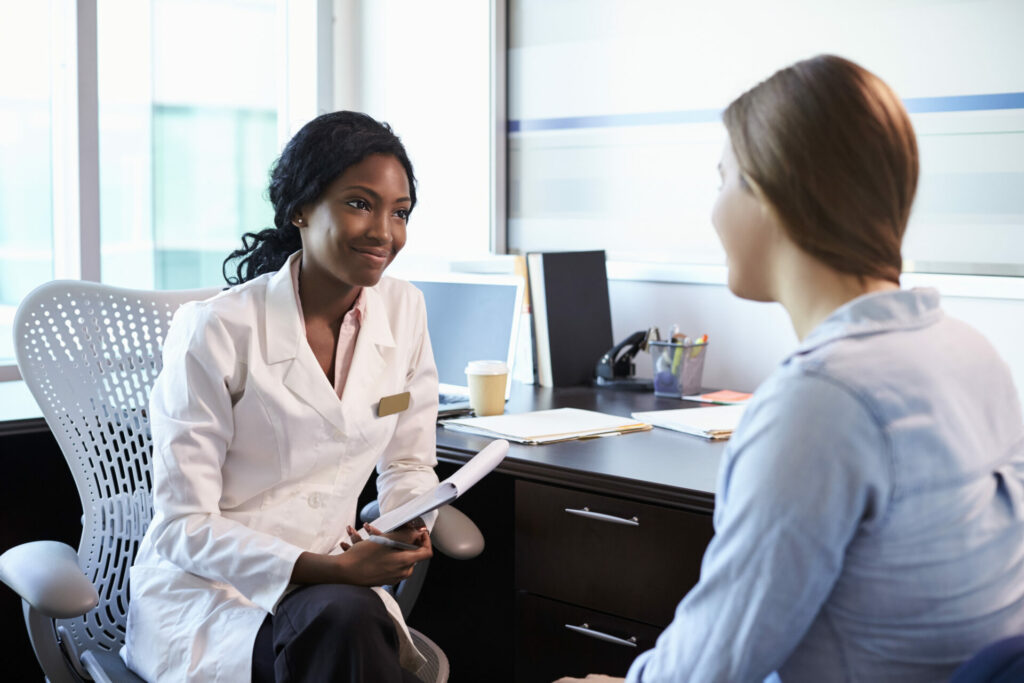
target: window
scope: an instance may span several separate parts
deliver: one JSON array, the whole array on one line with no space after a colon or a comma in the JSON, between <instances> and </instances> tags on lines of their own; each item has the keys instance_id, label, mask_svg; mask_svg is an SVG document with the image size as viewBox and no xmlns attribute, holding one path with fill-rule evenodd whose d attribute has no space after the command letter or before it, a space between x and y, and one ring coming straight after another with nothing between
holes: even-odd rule
<instances>
[{"instance_id":1,"label":"window","mask_svg":"<svg viewBox=\"0 0 1024 683\"><path fill-rule=\"evenodd\" d=\"M14 311L21 298L36 285L53 277L54 268L53 217L53 168L52 161L53 123L51 118L54 63L54 51L51 30L53 23L50 3L22 3L11 0L1 0L0 5L0 62L6 66L0 70L0 363L13 357L11 327Z\"/></svg>"},{"instance_id":2,"label":"window","mask_svg":"<svg viewBox=\"0 0 1024 683\"><path fill-rule=\"evenodd\" d=\"M339 89L339 108L356 109L389 123L404 142L417 177L418 203L410 218L407 244L389 272L398 275L447 267L448 262L485 257L489 252L492 192L491 101L491 3L481 0L448 0L442 4L405 0L374 0L357 3L359 11L345 21L339 18L338 60L359 66L343 68L351 80Z\"/></svg>"},{"instance_id":3,"label":"window","mask_svg":"<svg viewBox=\"0 0 1024 683\"><path fill-rule=\"evenodd\" d=\"M269 168L277 154L277 51L266 47L275 45L276 0L151 0L99 0L98 15L100 184L102 280L111 284L139 288L172 289L222 284L221 264L226 255L238 246L241 233L272 226L273 212L265 196Z\"/></svg>"},{"instance_id":4,"label":"window","mask_svg":"<svg viewBox=\"0 0 1024 683\"><path fill-rule=\"evenodd\" d=\"M779 2L683 3L668 0L509 0L508 103L509 133L509 246L514 251L604 247L611 259L651 263L721 264L724 258L709 221L718 182L715 168L725 137L719 113L736 96L777 68L824 51L849 57L879 74L904 98L918 135L922 166L917 199L903 250L910 271L1024 276L1024 112L1024 43L1018 36L1024 21L1024 4L1014 0L956 3L933 0L873 0L855 3L827 3L805 0Z\"/></svg>"},{"instance_id":5,"label":"window","mask_svg":"<svg viewBox=\"0 0 1024 683\"><path fill-rule=\"evenodd\" d=\"M331 0L67 0L33 3L0 0L0 57L8 67L0 71L0 380L18 377L13 366L12 323L17 304L34 286L53 278L100 277L104 282L131 288L177 289L220 284L222 259L240 244L239 235L271 226L273 215L266 193L269 169L284 142L305 122L332 107ZM98 230L90 227L89 208L98 206ZM98 185L88 183L88 168L98 169ZM88 108L94 106L91 130Z\"/></svg>"}]
</instances>

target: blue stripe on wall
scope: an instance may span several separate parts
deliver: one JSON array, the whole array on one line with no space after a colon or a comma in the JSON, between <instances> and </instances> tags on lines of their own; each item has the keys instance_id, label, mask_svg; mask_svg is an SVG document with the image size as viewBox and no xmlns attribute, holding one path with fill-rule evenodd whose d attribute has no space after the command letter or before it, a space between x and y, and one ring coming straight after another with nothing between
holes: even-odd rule
<instances>
[{"instance_id":1,"label":"blue stripe on wall","mask_svg":"<svg viewBox=\"0 0 1024 683\"><path fill-rule=\"evenodd\" d=\"M905 106L910 113L950 112L961 111L999 110L1024 108L1024 91L1015 93L1005 93L934 97L910 98L903 100Z\"/></svg>"},{"instance_id":2,"label":"blue stripe on wall","mask_svg":"<svg viewBox=\"0 0 1024 683\"><path fill-rule=\"evenodd\" d=\"M552 130L605 127L633 126L712 122L720 120L721 110L714 109L626 114L598 115L573 117L513 120L509 120L509 132Z\"/></svg>"},{"instance_id":3,"label":"blue stripe on wall","mask_svg":"<svg viewBox=\"0 0 1024 683\"><path fill-rule=\"evenodd\" d=\"M512 133L550 130L676 124L713 122L720 120L722 110L716 109L659 112L510 120L508 124L508 131ZM1016 109L1024 109L1024 92L934 97L910 98L902 100L909 113L924 113Z\"/></svg>"}]
</instances>

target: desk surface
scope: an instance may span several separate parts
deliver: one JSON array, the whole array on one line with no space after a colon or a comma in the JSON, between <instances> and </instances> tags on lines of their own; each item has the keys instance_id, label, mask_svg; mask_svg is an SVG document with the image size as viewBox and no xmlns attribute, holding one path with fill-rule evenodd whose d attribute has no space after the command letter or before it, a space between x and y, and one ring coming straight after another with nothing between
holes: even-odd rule
<instances>
[{"instance_id":1,"label":"desk surface","mask_svg":"<svg viewBox=\"0 0 1024 683\"><path fill-rule=\"evenodd\" d=\"M515 476L684 508L708 511L713 508L719 463L726 444L659 428L649 431L602 438L534 446L513 444L507 457L498 470ZM700 405L646 393L579 387L550 389L515 383L505 412L521 412L563 407L572 407L625 416L635 411L672 409ZM486 437L475 436L439 427L437 433L438 456L442 460L461 464L492 440Z\"/></svg>"},{"instance_id":2,"label":"desk surface","mask_svg":"<svg viewBox=\"0 0 1024 683\"><path fill-rule=\"evenodd\" d=\"M587 489L679 507L702 510L712 510L719 463L725 444L666 430L656 428L651 431L602 438L535 446L513 444L509 454L499 470L512 475L555 484ZM562 407L573 407L626 416L635 411L658 410L700 405L676 399L657 397L650 393L579 387L550 389L515 382L506 412L523 412ZM0 406L5 407L0 422L0 436L48 429L24 382L2 382L0 386ZM461 464L491 441L487 438L461 433L439 427L437 433L438 456L441 460Z\"/></svg>"}]
</instances>

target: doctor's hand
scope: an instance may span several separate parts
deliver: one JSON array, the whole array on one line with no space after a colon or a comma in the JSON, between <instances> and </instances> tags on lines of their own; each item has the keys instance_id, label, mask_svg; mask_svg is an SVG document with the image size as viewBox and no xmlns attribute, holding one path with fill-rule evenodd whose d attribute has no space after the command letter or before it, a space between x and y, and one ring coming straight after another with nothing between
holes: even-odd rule
<instances>
[{"instance_id":1,"label":"doctor's hand","mask_svg":"<svg viewBox=\"0 0 1024 683\"><path fill-rule=\"evenodd\" d=\"M553 683L624 683L626 679L597 674L589 674L584 678L562 677Z\"/></svg>"},{"instance_id":2,"label":"doctor's hand","mask_svg":"<svg viewBox=\"0 0 1024 683\"><path fill-rule=\"evenodd\" d=\"M372 542L366 542L357 536L355 530L348 528L352 544L342 543L346 551L339 555L331 555L303 552L294 565L291 578L292 582L303 584L338 583L365 586L378 586L394 584L410 576L416 563L432 556L432 546L426 528L397 530L387 536L417 546L416 550L399 550ZM371 527L367 528L372 533L377 531Z\"/></svg>"},{"instance_id":3,"label":"doctor's hand","mask_svg":"<svg viewBox=\"0 0 1024 683\"><path fill-rule=\"evenodd\" d=\"M367 523L364 527L370 535L389 538L402 543L413 545L421 545L420 538L422 534L427 534L426 539L429 544L429 532L420 518L416 519L386 534L382 532L371 524ZM353 527L349 525L346 530L349 535L350 543L343 541L339 545L343 550L347 551L355 544L364 540Z\"/></svg>"},{"instance_id":4,"label":"doctor's hand","mask_svg":"<svg viewBox=\"0 0 1024 683\"><path fill-rule=\"evenodd\" d=\"M346 567L347 579L343 582L355 585L376 586L393 584L409 577L412 573L416 563L432 556L432 547L429 534L426 527L402 527L387 534L382 534L370 524L365 526L371 534L386 536L400 542L416 546L415 550L396 549L376 543L363 541L352 527L347 528L353 544L341 543L346 552L337 558L341 561L347 558L351 563Z\"/></svg>"}]
</instances>

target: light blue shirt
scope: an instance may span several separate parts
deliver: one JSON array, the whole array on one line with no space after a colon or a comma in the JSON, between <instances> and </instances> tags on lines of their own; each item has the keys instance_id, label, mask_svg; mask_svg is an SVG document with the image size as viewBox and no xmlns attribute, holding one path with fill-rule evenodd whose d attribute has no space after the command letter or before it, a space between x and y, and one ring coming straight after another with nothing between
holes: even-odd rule
<instances>
[{"instance_id":1,"label":"light blue shirt","mask_svg":"<svg viewBox=\"0 0 1024 683\"><path fill-rule=\"evenodd\" d=\"M1020 404L1007 367L987 341L972 328L943 314L934 289L884 292L862 296L841 307L815 329L755 393L723 457L714 518L716 533L703 558L701 579L679 605L673 622L629 670L628 681L760 681L777 671L783 681L944 681L970 654L1003 637L1024 633L1024 429Z\"/></svg>"}]
</instances>

